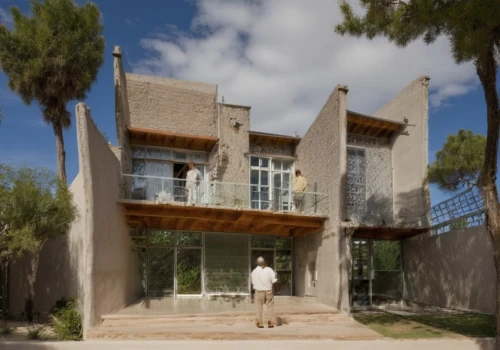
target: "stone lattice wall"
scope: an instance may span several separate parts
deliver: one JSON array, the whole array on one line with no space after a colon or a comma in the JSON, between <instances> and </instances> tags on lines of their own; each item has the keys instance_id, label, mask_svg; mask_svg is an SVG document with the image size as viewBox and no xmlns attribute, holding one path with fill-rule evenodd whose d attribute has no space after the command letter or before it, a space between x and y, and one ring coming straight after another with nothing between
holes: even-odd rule
<instances>
[{"instance_id":1,"label":"stone lattice wall","mask_svg":"<svg viewBox=\"0 0 500 350\"><path fill-rule=\"evenodd\" d=\"M365 169L366 187L366 207L364 212L360 213L358 218L361 223L378 225L382 224L382 219L385 224L389 224L393 222L393 198L392 175L392 160L391 151L387 139L380 139L350 134L347 139L348 145L364 150L366 165Z\"/></svg>"}]
</instances>

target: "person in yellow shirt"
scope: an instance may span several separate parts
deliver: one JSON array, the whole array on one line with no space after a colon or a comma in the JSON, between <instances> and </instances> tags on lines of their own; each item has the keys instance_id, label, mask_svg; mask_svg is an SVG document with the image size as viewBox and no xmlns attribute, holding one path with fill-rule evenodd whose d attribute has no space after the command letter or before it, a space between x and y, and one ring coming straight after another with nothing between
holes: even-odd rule
<instances>
[{"instance_id":1,"label":"person in yellow shirt","mask_svg":"<svg viewBox=\"0 0 500 350\"><path fill-rule=\"evenodd\" d=\"M307 188L307 182L305 178L302 174L300 170L297 169L295 173L295 177L294 177L292 182L293 188L293 195L295 210L299 212L302 212L302 205L305 193L304 193Z\"/></svg>"}]
</instances>

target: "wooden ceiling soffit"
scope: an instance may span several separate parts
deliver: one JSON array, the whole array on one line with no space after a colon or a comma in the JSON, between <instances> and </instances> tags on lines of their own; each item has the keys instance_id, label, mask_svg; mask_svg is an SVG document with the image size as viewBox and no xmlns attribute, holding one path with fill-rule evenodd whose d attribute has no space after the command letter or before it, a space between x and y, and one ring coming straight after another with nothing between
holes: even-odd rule
<instances>
[{"instance_id":1,"label":"wooden ceiling soffit","mask_svg":"<svg viewBox=\"0 0 500 350\"><path fill-rule=\"evenodd\" d=\"M185 149L208 152L212 150L215 145L218 141L218 137L208 136L192 135L176 133L131 127L127 127L131 145L137 145L176 148L179 149Z\"/></svg>"},{"instance_id":2,"label":"wooden ceiling soffit","mask_svg":"<svg viewBox=\"0 0 500 350\"><path fill-rule=\"evenodd\" d=\"M295 146L300 142L300 138L296 137L292 137L281 135L268 134L255 132L249 132L249 143L255 145L272 147Z\"/></svg>"},{"instance_id":3,"label":"wooden ceiling soffit","mask_svg":"<svg viewBox=\"0 0 500 350\"><path fill-rule=\"evenodd\" d=\"M125 207L127 220L129 224L141 222L146 223L148 227L177 230L194 231L239 233L270 234L287 237L303 235L323 230L325 217L311 217L299 215L275 213L256 210L239 210L205 207L188 207L169 204L135 203L131 201L122 201Z\"/></svg>"},{"instance_id":4,"label":"wooden ceiling soffit","mask_svg":"<svg viewBox=\"0 0 500 350\"><path fill-rule=\"evenodd\" d=\"M375 118L354 113L348 111L347 120L347 132L349 133L368 136L382 138L387 138L391 137L394 133L400 131L404 126L402 123L394 122L387 120Z\"/></svg>"}]
</instances>

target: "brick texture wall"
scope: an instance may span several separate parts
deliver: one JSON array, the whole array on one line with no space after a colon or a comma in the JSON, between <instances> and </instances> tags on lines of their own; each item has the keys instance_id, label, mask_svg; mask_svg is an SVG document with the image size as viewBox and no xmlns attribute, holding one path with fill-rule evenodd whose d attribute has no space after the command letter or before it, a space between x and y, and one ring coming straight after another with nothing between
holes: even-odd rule
<instances>
[{"instance_id":1,"label":"brick texture wall","mask_svg":"<svg viewBox=\"0 0 500 350\"><path fill-rule=\"evenodd\" d=\"M309 184L309 192L313 189L313 184L317 183L318 192L328 193L329 197L329 219L325 222L325 231L296 238L295 243L295 293L299 296L309 295L316 296L322 302L342 310L348 310L348 278L345 259L346 241L340 230L340 221L343 214L343 193L345 185L346 147L346 99L347 87L337 86L330 96L317 117L297 147L298 162L295 167L302 171ZM315 284L310 281L315 268L318 279Z\"/></svg>"},{"instance_id":2,"label":"brick texture wall","mask_svg":"<svg viewBox=\"0 0 500 350\"><path fill-rule=\"evenodd\" d=\"M217 136L216 104L216 85L145 76L126 73L128 100L130 111L130 126L135 127L188 134Z\"/></svg>"}]
</instances>

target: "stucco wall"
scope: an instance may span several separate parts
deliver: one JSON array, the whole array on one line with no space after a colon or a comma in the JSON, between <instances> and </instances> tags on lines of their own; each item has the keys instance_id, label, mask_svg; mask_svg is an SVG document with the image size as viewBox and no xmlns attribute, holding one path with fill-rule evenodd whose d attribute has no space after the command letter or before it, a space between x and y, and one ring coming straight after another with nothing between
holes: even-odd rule
<instances>
[{"instance_id":1,"label":"stucco wall","mask_svg":"<svg viewBox=\"0 0 500 350\"><path fill-rule=\"evenodd\" d=\"M495 271L491 241L489 236L484 226L480 226L457 231L452 231L439 235L425 235L403 240L403 264L406 286L403 299L422 303L463 310L467 310L493 314L495 310Z\"/></svg>"},{"instance_id":2,"label":"stucco wall","mask_svg":"<svg viewBox=\"0 0 500 350\"><path fill-rule=\"evenodd\" d=\"M132 168L131 151L129 142L129 138L127 130L127 126L130 126L130 115L127 91L127 83L124 68L122 62L122 55L119 47L115 47L113 54L114 58L114 76L115 98L115 116L117 139L119 152L118 153L123 173L131 173Z\"/></svg>"},{"instance_id":3,"label":"stucco wall","mask_svg":"<svg viewBox=\"0 0 500 350\"><path fill-rule=\"evenodd\" d=\"M100 315L115 312L136 300L142 290L140 279L137 266L136 256L132 251L132 244L125 218L124 208L118 204L121 177L120 164L90 117L89 111L85 105L81 103L76 106L76 118L80 171L83 181L83 187L86 198L86 210L83 215L85 236L83 246L84 273L85 277L83 305L84 309L84 334L91 327L100 323Z\"/></svg>"},{"instance_id":4,"label":"stucco wall","mask_svg":"<svg viewBox=\"0 0 500 350\"><path fill-rule=\"evenodd\" d=\"M337 86L330 96L317 117L297 147L296 151L298 159L295 167L300 169L306 178L310 188L317 182L319 192L328 193L329 218L326 222L324 232L296 238L295 243L295 291L298 296L310 295L317 296L320 301L342 310L348 310L348 281L345 257L346 245L344 235L340 234L340 221L342 216L343 198L340 194L344 191L345 182L346 156L346 100L347 88L343 86ZM318 280L315 286L309 285L310 270L314 265L317 271Z\"/></svg>"},{"instance_id":5,"label":"stucco wall","mask_svg":"<svg viewBox=\"0 0 500 350\"><path fill-rule=\"evenodd\" d=\"M394 213L398 221L413 221L428 212L430 206L428 187L424 184L428 163L428 93L429 77L421 76L406 87L392 100L376 112L373 116L401 122L406 118L408 122L406 129L408 135L393 136L392 145L392 151L394 202Z\"/></svg>"},{"instance_id":6,"label":"stucco wall","mask_svg":"<svg viewBox=\"0 0 500 350\"><path fill-rule=\"evenodd\" d=\"M219 104L220 122L220 135L219 146L220 158L218 168L218 180L225 182L249 184L249 163L247 155L249 151L250 108L242 106ZM231 117L240 125L236 127L231 125Z\"/></svg>"},{"instance_id":7,"label":"stucco wall","mask_svg":"<svg viewBox=\"0 0 500 350\"><path fill-rule=\"evenodd\" d=\"M349 135L347 145L356 148L363 149L365 152L366 170L365 168L366 184L366 212L358 218L362 224L382 225L382 219L386 224L393 223L393 198L392 175L392 157L390 147L387 139L378 139L357 135Z\"/></svg>"},{"instance_id":8,"label":"stucco wall","mask_svg":"<svg viewBox=\"0 0 500 350\"><path fill-rule=\"evenodd\" d=\"M80 270L82 266L80 256L81 239L83 235L81 213L85 211L85 200L83 189L82 177L78 174L69 188L73 195L73 199L78 211L78 215L67 235L48 241L41 252L35 285L34 310L40 312L49 312L57 300L63 297L67 299L75 297L83 297L83 276ZM11 315L17 316L24 312L24 299L28 290L26 274L30 259L20 259L11 265L10 302L10 311Z\"/></svg>"},{"instance_id":9,"label":"stucco wall","mask_svg":"<svg viewBox=\"0 0 500 350\"><path fill-rule=\"evenodd\" d=\"M126 73L128 101L130 112L130 125L134 127L196 135L217 136L216 111L216 85L170 79Z\"/></svg>"}]
</instances>

